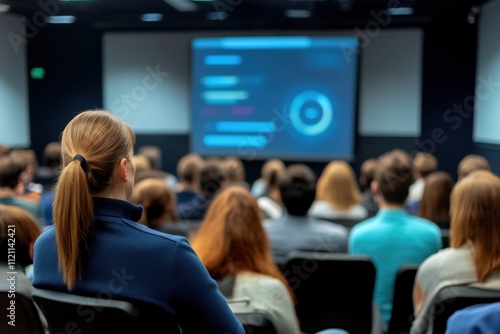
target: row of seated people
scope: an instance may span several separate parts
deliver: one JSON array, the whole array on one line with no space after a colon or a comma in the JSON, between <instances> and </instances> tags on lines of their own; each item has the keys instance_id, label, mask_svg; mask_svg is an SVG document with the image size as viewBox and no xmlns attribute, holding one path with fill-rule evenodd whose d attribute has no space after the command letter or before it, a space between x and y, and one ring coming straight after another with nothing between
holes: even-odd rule
<instances>
[{"instance_id":1,"label":"row of seated people","mask_svg":"<svg viewBox=\"0 0 500 334\"><path fill-rule=\"evenodd\" d=\"M315 176L307 166L299 164L287 167L279 182L280 195L287 212L279 219L262 222L260 209L255 199L246 187L234 186L214 191L200 227L187 244L185 239L157 232L135 223L142 218L150 218L158 213L145 204L145 215L140 207L126 202L131 198L134 203L135 177L136 168L132 160L133 135L120 120L105 112L90 111L78 115L63 132L62 143L64 167L58 181L53 213L56 224L41 235L35 243L33 282L35 286L82 294L98 293L106 288L102 284L116 279L116 274L121 273L127 277L137 277L125 288L114 291L117 297L128 299L141 298L162 305L177 318L181 327L193 330L241 332L241 328L232 316L230 307L210 281L232 282L231 297L238 296L239 287L243 287L244 295L253 301L250 305L268 313L279 333L300 333L300 321L294 311L294 292L279 270L290 250L297 249L369 255L378 271L374 299L381 311L383 322L387 323L391 314L392 286L397 268L406 263L422 263L415 284L415 309L418 313L432 296L437 285L450 284L446 275L441 282L426 263L436 257L441 261L447 256L456 256L459 261L468 261L472 265L455 268L454 276L463 275L463 281L485 282L498 265L492 265L482 275L476 274L484 258L496 261L493 242L488 242L486 250L478 235L487 231L489 239L498 234L494 201L498 200L499 179L489 172L475 172L459 182L452 195L452 219L465 221L451 226L461 229L464 239L452 239L452 248L445 253L438 253L442 246L438 226L432 222L407 214L404 205L413 179L411 159L404 151L396 150L379 157L372 187L380 209L377 215L357 225L348 233L345 227L313 220L307 215L316 197ZM71 125L77 123L88 124L92 117L103 123L102 127L86 128ZM102 140L101 151L89 150L83 137L89 141ZM197 324L187 320L183 311L200 315ZM156 263L142 263L153 250ZM479 262L471 256L473 250L482 255ZM273 292L281 292L277 301L268 297ZM166 301L157 291L168 291ZM483 221L492 221L490 225L474 226ZM474 193L472 199L462 194ZM460 235L452 229L452 237ZM177 275L171 277L174 266ZM429 276L435 280L428 284ZM279 312L271 309L280 306ZM195 276L196 280L184 280Z\"/></svg>"}]
</instances>

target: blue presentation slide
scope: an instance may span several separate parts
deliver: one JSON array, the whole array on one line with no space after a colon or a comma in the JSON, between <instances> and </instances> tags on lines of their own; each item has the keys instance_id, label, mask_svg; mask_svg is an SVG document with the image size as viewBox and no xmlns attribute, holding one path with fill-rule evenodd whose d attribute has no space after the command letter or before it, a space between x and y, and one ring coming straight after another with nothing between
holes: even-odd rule
<instances>
[{"instance_id":1,"label":"blue presentation slide","mask_svg":"<svg viewBox=\"0 0 500 334\"><path fill-rule=\"evenodd\" d=\"M333 159L353 160L357 98L359 49L357 39L353 37L245 37L197 38L192 41L192 61L191 150L200 154L215 156L237 156L246 160L274 158L299 161L329 161Z\"/></svg>"}]
</instances>

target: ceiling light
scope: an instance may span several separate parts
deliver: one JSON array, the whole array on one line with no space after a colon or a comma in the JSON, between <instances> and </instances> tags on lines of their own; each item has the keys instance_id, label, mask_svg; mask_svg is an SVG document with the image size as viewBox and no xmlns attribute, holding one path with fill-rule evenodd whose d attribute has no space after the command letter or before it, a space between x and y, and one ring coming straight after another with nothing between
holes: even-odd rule
<instances>
[{"instance_id":1,"label":"ceiling light","mask_svg":"<svg viewBox=\"0 0 500 334\"><path fill-rule=\"evenodd\" d=\"M171 6L178 11L185 12L190 12L198 10L198 6L190 0L164 0L164 2Z\"/></svg>"},{"instance_id":2,"label":"ceiling light","mask_svg":"<svg viewBox=\"0 0 500 334\"><path fill-rule=\"evenodd\" d=\"M75 22L75 16L67 15L62 15L60 16L49 16L47 20L47 22L54 24L70 24Z\"/></svg>"},{"instance_id":3,"label":"ceiling light","mask_svg":"<svg viewBox=\"0 0 500 334\"><path fill-rule=\"evenodd\" d=\"M10 10L10 6L6 4L0 4L0 13L8 12Z\"/></svg>"},{"instance_id":4,"label":"ceiling light","mask_svg":"<svg viewBox=\"0 0 500 334\"><path fill-rule=\"evenodd\" d=\"M217 11L215 12L210 12L206 13L206 16L205 16L207 20L224 20L228 18L228 14L225 12L221 11Z\"/></svg>"},{"instance_id":5,"label":"ceiling light","mask_svg":"<svg viewBox=\"0 0 500 334\"><path fill-rule=\"evenodd\" d=\"M288 9L284 11L285 16L292 18L309 18L313 15L312 14L309 10L297 9Z\"/></svg>"},{"instance_id":6,"label":"ceiling light","mask_svg":"<svg viewBox=\"0 0 500 334\"><path fill-rule=\"evenodd\" d=\"M388 8L387 11L390 15L409 15L413 14L414 11L412 7L390 7L392 8Z\"/></svg>"},{"instance_id":7,"label":"ceiling light","mask_svg":"<svg viewBox=\"0 0 500 334\"><path fill-rule=\"evenodd\" d=\"M146 13L142 15L141 16L141 20L145 22L155 22L160 21L163 19L163 15L160 13Z\"/></svg>"}]
</instances>

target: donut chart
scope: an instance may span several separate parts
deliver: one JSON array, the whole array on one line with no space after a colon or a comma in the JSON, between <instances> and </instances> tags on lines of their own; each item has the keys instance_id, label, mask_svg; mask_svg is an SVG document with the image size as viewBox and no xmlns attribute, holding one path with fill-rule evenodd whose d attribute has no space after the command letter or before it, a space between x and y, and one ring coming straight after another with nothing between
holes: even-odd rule
<instances>
[{"instance_id":1,"label":"donut chart","mask_svg":"<svg viewBox=\"0 0 500 334\"><path fill-rule=\"evenodd\" d=\"M291 104L289 113L292 126L300 133L309 136L317 136L321 134L330 127L334 117L334 113L331 101L329 99L325 94L317 91L304 91L295 96Z\"/></svg>"}]
</instances>

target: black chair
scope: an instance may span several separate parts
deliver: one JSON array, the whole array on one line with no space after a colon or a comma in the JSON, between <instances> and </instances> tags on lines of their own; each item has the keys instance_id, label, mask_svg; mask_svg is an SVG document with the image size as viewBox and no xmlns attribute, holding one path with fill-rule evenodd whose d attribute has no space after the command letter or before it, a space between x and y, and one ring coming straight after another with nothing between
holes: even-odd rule
<instances>
[{"instance_id":1,"label":"black chair","mask_svg":"<svg viewBox=\"0 0 500 334\"><path fill-rule=\"evenodd\" d=\"M0 306L3 316L0 322L0 333L19 334L44 334L44 328L40 316L31 296L31 292L20 284L16 284L14 294L10 289L8 282L0 282ZM13 300L16 303L11 306ZM9 308L13 309L12 313Z\"/></svg>"},{"instance_id":2,"label":"black chair","mask_svg":"<svg viewBox=\"0 0 500 334\"><path fill-rule=\"evenodd\" d=\"M453 313L469 306L480 304L491 303L500 301L500 290L495 290L483 289L470 286L458 285L460 286L448 286L440 290L432 300L426 314L422 315L428 320L427 324L432 329L432 334L442 334L446 332L447 320ZM416 334L423 331L417 328L412 328L412 331Z\"/></svg>"},{"instance_id":3,"label":"black chair","mask_svg":"<svg viewBox=\"0 0 500 334\"><path fill-rule=\"evenodd\" d=\"M450 246L450 230L448 229L441 229L442 249L447 248Z\"/></svg>"},{"instance_id":4,"label":"black chair","mask_svg":"<svg viewBox=\"0 0 500 334\"><path fill-rule=\"evenodd\" d=\"M238 319L242 324L245 330L246 334L276 334L275 328L271 321L262 314L258 313L234 313Z\"/></svg>"},{"instance_id":5,"label":"black chair","mask_svg":"<svg viewBox=\"0 0 500 334\"><path fill-rule=\"evenodd\" d=\"M373 299L376 272L374 265L368 256L358 255L306 252L292 252L282 270L285 277L294 291L298 301L297 310L297 315L301 324L301 329L306 333L315 333L326 328L337 328L346 330L351 334L370 334L372 329Z\"/></svg>"},{"instance_id":6,"label":"black chair","mask_svg":"<svg viewBox=\"0 0 500 334\"><path fill-rule=\"evenodd\" d=\"M388 327L387 334L395 334L408 333L411 327L414 318L413 297L413 289L415 278L419 264L407 264L400 267L396 275L394 287L394 291L391 318Z\"/></svg>"},{"instance_id":7,"label":"black chair","mask_svg":"<svg viewBox=\"0 0 500 334\"><path fill-rule=\"evenodd\" d=\"M343 226L350 230L353 227L357 224L361 222L363 220L358 219L348 218L333 218L319 217L315 217L318 219L324 221L338 224Z\"/></svg>"},{"instance_id":8,"label":"black chair","mask_svg":"<svg viewBox=\"0 0 500 334\"><path fill-rule=\"evenodd\" d=\"M158 306L141 302L88 297L42 289L34 288L32 293L34 301L46 319L50 334L55 333L77 332L82 334L129 333L180 333L179 327L166 311Z\"/></svg>"}]
</instances>

